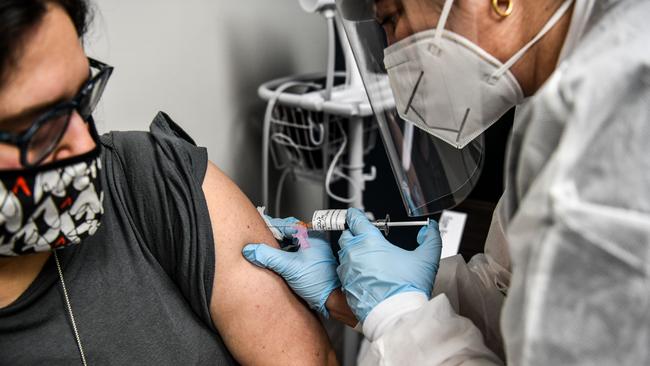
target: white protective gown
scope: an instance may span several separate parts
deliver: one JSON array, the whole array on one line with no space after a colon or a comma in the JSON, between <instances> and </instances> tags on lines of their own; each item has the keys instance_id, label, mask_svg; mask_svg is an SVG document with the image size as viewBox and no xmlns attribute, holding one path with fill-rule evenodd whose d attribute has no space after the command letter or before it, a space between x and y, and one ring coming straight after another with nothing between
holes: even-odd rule
<instances>
[{"instance_id":1,"label":"white protective gown","mask_svg":"<svg viewBox=\"0 0 650 366\"><path fill-rule=\"evenodd\" d=\"M372 311L364 324L364 333L370 342L365 344L359 356L360 365L464 365L504 363L504 344L507 363L514 365L650 365L650 0L576 0L569 32L557 70L539 91L518 108L507 159L506 190L496 210L486 246L486 254L477 256L466 264L458 257L442 261L431 301L415 293L396 295L383 302Z\"/></svg>"}]
</instances>

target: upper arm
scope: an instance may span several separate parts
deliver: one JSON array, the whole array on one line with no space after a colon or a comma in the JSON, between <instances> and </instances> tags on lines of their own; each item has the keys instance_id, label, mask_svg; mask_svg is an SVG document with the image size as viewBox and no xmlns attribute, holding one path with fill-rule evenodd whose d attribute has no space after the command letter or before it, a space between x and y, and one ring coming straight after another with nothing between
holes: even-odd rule
<instances>
[{"instance_id":1,"label":"upper arm","mask_svg":"<svg viewBox=\"0 0 650 366\"><path fill-rule=\"evenodd\" d=\"M281 278L270 271L261 269L247 262L240 252L247 243L265 243L278 246L255 208L235 184L212 164L209 162L203 186L212 224L215 247L215 272L210 310L215 325L229 349L241 364L321 364L335 360L328 339L318 319L291 291Z\"/></svg>"}]
</instances>

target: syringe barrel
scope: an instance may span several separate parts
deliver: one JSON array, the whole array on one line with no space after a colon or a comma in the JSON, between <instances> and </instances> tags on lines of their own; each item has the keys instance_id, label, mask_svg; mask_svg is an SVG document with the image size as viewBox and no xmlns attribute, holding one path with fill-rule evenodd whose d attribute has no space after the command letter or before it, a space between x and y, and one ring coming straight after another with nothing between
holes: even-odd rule
<instances>
[{"instance_id":1,"label":"syringe barrel","mask_svg":"<svg viewBox=\"0 0 650 366\"><path fill-rule=\"evenodd\" d=\"M315 211L312 217L312 221L310 227L310 229L317 231L343 231L349 229L346 221L347 213L347 209L331 209L329 210L321 210ZM388 231L388 224L390 221L388 214L384 220L378 220L371 223L382 231L387 235Z\"/></svg>"},{"instance_id":2,"label":"syringe barrel","mask_svg":"<svg viewBox=\"0 0 650 366\"><path fill-rule=\"evenodd\" d=\"M319 210L315 211L312 217L311 229L317 231L342 231L347 229L346 218L347 213L347 209L332 209L330 210Z\"/></svg>"}]
</instances>

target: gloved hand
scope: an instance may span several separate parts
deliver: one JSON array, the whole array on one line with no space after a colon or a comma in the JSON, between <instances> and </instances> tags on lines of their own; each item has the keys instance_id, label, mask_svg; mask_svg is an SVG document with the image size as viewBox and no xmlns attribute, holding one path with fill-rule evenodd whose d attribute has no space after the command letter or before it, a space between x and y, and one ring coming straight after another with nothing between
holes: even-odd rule
<instances>
[{"instance_id":1,"label":"gloved hand","mask_svg":"<svg viewBox=\"0 0 650 366\"><path fill-rule=\"evenodd\" d=\"M348 231L344 232L339 241L340 248L339 259L341 263L337 270L349 305L357 318L363 322L374 307L391 296L405 292L421 292L430 298L441 255L442 243L437 223L432 220L428 226L422 228L417 237L418 248L413 251L404 250L390 243L376 227L369 222L364 213L356 209L349 209L347 215Z\"/></svg>"},{"instance_id":2,"label":"gloved hand","mask_svg":"<svg viewBox=\"0 0 650 366\"><path fill-rule=\"evenodd\" d=\"M329 313L325 306L326 302L332 291L341 286L336 271L337 262L328 242L320 238L309 236L310 248L301 248L296 252L287 252L262 244L250 244L245 246L242 251L245 258L257 266L270 269L282 276L296 294L305 300L311 308L322 314L325 318L329 318ZM272 219L272 224L281 228L284 235L289 236L298 232L291 226L299 221L290 217L289 219Z\"/></svg>"},{"instance_id":3,"label":"gloved hand","mask_svg":"<svg viewBox=\"0 0 650 366\"><path fill-rule=\"evenodd\" d=\"M301 221L293 217L283 218L273 218L265 214L263 216L265 222L268 226L274 236L276 240L280 241L284 239L289 239L293 238L293 235L297 234L297 230L296 225Z\"/></svg>"}]
</instances>

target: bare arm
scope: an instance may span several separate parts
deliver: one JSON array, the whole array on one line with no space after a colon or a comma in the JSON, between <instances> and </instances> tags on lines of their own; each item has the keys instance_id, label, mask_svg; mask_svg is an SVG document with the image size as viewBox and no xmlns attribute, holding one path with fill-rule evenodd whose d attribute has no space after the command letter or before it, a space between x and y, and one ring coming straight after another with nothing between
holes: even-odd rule
<instances>
[{"instance_id":1,"label":"bare arm","mask_svg":"<svg viewBox=\"0 0 650 366\"><path fill-rule=\"evenodd\" d=\"M251 242L266 242L277 246L276 242L250 201L233 182L209 162L203 186L212 224L215 246L215 275L210 310L213 321L232 354L241 364L270 365L289 365L336 364L335 356L325 332L316 316L297 298L280 277L269 271L258 268L245 260L241 253L243 246Z\"/></svg>"},{"instance_id":2,"label":"bare arm","mask_svg":"<svg viewBox=\"0 0 650 366\"><path fill-rule=\"evenodd\" d=\"M351 310L341 289L337 289L332 292L328 298L326 304L327 309L332 317L342 323L352 328L354 328L358 325L358 321Z\"/></svg>"}]
</instances>

